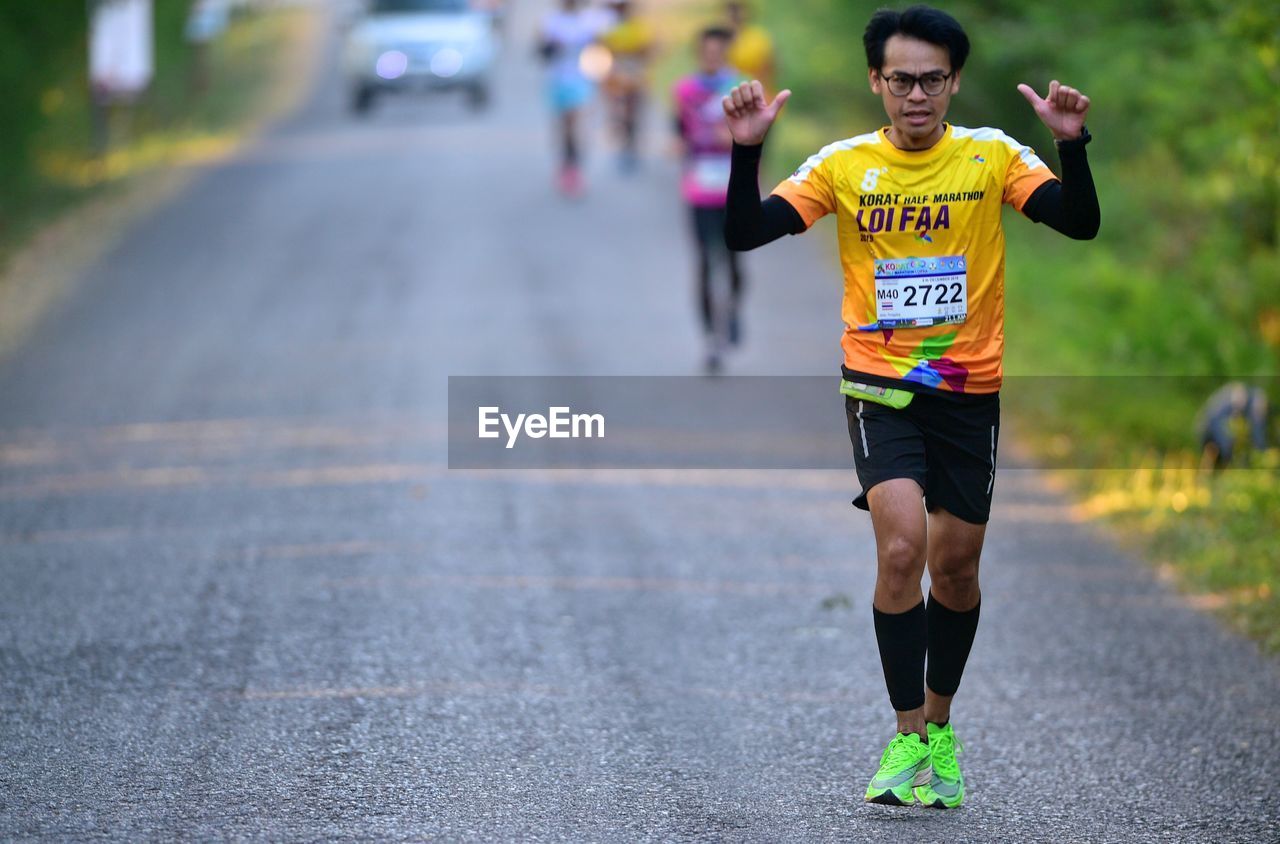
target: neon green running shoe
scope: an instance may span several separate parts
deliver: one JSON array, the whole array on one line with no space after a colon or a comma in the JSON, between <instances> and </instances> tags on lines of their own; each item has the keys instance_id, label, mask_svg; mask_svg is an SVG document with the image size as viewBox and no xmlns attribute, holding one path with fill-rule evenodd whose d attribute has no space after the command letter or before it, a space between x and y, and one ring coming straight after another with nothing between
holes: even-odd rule
<instances>
[{"instance_id":1,"label":"neon green running shoe","mask_svg":"<svg viewBox=\"0 0 1280 844\"><path fill-rule=\"evenodd\" d=\"M914 788L914 796L925 807L944 809L960 807L964 796L964 782L956 757L963 749L955 736L950 722L944 728L928 722L927 727L932 775L927 784Z\"/></svg>"},{"instance_id":2,"label":"neon green running shoe","mask_svg":"<svg viewBox=\"0 0 1280 844\"><path fill-rule=\"evenodd\" d=\"M898 733L886 748L881 758L879 769L867 788L865 801L889 805L909 806L915 803L914 786L929 783L931 778L930 749L915 733L907 734Z\"/></svg>"}]
</instances>

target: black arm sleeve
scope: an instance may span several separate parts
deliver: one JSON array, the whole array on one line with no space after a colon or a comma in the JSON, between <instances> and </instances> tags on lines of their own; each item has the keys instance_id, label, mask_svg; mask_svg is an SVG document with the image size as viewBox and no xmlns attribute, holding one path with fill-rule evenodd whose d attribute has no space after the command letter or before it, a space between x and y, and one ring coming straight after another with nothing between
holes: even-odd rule
<instances>
[{"instance_id":1,"label":"black arm sleeve","mask_svg":"<svg viewBox=\"0 0 1280 844\"><path fill-rule=\"evenodd\" d=\"M1060 143L1059 148L1063 179L1048 182L1037 189L1023 206L1023 213L1034 222L1043 223L1073 239L1088 240L1096 236L1100 226L1100 210L1095 187L1085 151L1085 141Z\"/></svg>"},{"instance_id":2,"label":"black arm sleeve","mask_svg":"<svg viewBox=\"0 0 1280 844\"><path fill-rule=\"evenodd\" d=\"M743 146L733 143L726 212L725 241L729 249L736 251L747 251L769 243L785 235L802 233L806 228L803 218L790 203L778 196L771 196L761 202L758 180L758 171L763 145Z\"/></svg>"}]
</instances>

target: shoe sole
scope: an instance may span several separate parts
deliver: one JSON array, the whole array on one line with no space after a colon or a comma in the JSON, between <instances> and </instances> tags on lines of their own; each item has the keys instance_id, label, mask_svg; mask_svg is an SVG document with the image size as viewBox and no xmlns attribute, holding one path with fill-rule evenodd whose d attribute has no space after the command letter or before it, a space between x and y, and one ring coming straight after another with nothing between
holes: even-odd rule
<instances>
[{"instance_id":1,"label":"shoe sole","mask_svg":"<svg viewBox=\"0 0 1280 844\"><path fill-rule=\"evenodd\" d=\"M887 790L878 795L864 798L865 802L892 806L908 806L912 805L916 802L913 797L909 802L904 802L891 790Z\"/></svg>"},{"instance_id":2,"label":"shoe sole","mask_svg":"<svg viewBox=\"0 0 1280 844\"><path fill-rule=\"evenodd\" d=\"M914 795L914 789L919 786L928 784L932 778L932 768L927 766L917 772L908 789L907 796L905 800L897 795L891 787L876 795L864 797L864 802L895 806L913 806L917 801Z\"/></svg>"},{"instance_id":3,"label":"shoe sole","mask_svg":"<svg viewBox=\"0 0 1280 844\"><path fill-rule=\"evenodd\" d=\"M944 810L960 808L963 802L963 792L954 804L948 804L943 797L939 796L931 802L927 802L921 798L916 798L916 802L923 807L933 809Z\"/></svg>"}]
</instances>

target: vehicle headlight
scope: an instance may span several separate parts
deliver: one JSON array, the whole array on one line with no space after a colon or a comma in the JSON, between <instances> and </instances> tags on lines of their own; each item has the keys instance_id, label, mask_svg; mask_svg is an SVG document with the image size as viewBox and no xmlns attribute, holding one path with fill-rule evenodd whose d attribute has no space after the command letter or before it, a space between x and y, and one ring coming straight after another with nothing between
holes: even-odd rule
<instances>
[{"instance_id":1,"label":"vehicle headlight","mask_svg":"<svg viewBox=\"0 0 1280 844\"><path fill-rule=\"evenodd\" d=\"M375 63L375 71L381 79L392 80L402 77L408 69L409 59L405 53L399 50L390 50L380 54Z\"/></svg>"},{"instance_id":2,"label":"vehicle headlight","mask_svg":"<svg viewBox=\"0 0 1280 844\"><path fill-rule=\"evenodd\" d=\"M462 68L464 61L464 56L460 50L451 46L447 46L436 51L432 57L429 64L431 72L436 76L442 78L449 78L455 76Z\"/></svg>"}]
</instances>

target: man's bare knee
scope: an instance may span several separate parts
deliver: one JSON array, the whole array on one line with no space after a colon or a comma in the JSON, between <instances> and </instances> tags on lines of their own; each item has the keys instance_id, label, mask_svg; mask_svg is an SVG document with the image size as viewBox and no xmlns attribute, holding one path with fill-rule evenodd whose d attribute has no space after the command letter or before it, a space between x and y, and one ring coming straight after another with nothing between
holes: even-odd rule
<instances>
[{"instance_id":1,"label":"man's bare knee","mask_svg":"<svg viewBox=\"0 0 1280 844\"><path fill-rule=\"evenodd\" d=\"M958 611L966 611L976 604L979 594L978 564L975 559L971 565L953 566L931 573L931 592L945 607Z\"/></svg>"},{"instance_id":2,"label":"man's bare knee","mask_svg":"<svg viewBox=\"0 0 1280 844\"><path fill-rule=\"evenodd\" d=\"M875 605L885 612L902 612L919 602L921 581L925 567L927 527L920 486L911 479L894 479L877 485L869 492L868 497L877 544L877 579Z\"/></svg>"},{"instance_id":3,"label":"man's bare knee","mask_svg":"<svg viewBox=\"0 0 1280 844\"><path fill-rule=\"evenodd\" d=\"M894 572L908 573L921 567L925 558L925 545L919 538L903 534L886 538L879 545L879 558L881 568Z\"/></svg>"},{"instance_id":4,"label":"man's bare knee","mask_svg":"<svg viewBox=\"0 0 1280 844\"><path fill-rule=\"evenodd\" d=\"M896 603L907 598L913 593L918 595L925 564L925 544L914 536L899 535L887 538L880 543L879 554L878 579L883 595L892 599Z\"/></svg>"},{"instance_id":5,"label":"man's bare knee","mask_svg":"<svg viewBox=\"0 0 1280 844\"><path fill-rule=\"evenodd\" d=\"M945 606L956 611L966 611L976 605L979 599L978 575L980 558L985 538L986 526L968 523L943 510L930 514L929 527L928 560L932 594Z\"/></svg>"}]
</instances>

